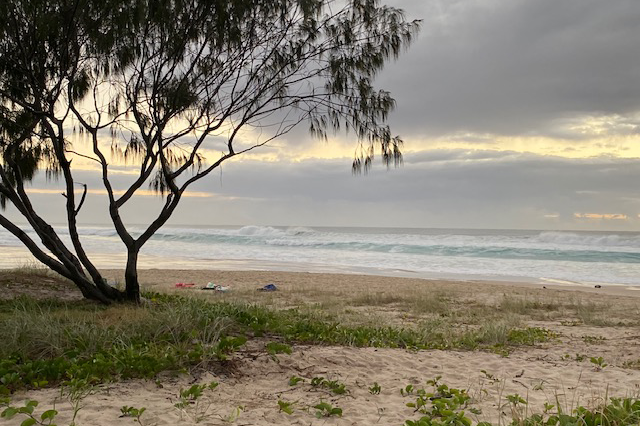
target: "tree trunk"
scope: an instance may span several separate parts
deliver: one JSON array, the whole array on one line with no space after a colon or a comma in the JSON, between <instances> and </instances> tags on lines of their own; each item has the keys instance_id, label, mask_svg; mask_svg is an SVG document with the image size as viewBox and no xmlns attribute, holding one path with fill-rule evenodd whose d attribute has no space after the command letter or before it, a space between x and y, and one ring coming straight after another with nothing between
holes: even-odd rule
<instances>
[{"instance_id":1,"label":"tree trunk","mask_svg":"<svg viewBox=\"0 0 640 426\"><path fill-rule=\"evenodd\" d=\"M137 270L137 265L139 249L135 247L128 249L128 254L125 272L125 282L126 286L125 295L127 301L138 303L140 302L140 291Z\"/></svg>"}]
</instances>

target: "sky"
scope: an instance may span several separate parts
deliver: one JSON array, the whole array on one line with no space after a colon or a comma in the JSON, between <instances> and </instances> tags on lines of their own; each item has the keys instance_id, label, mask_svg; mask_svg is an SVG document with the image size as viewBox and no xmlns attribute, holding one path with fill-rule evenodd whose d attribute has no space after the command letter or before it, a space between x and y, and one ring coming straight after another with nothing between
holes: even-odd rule
<instances>
[{"instance_id":1,"label":"sky","mask_svg":"<svg viewBox=\"0 0 640 426\"><path fill-rule=\"evenodd\" d=\"M170 224L217 225L349 226L640 231L640 2L635 0L387 0L388 4L405 9L408 18L423 18L421 34L407 52L386 67L376 81L376 86L390 91L398 104L389 121L393 132L405 140L403 167L387 169L378 160L368 175L352 176L351 163L356 143L352 136L337 134L325 142L313 139L302 130L284 136L255 154L231 161L195 186L172 217ZM84 224L109 222L97 172L88 169L77 171L77 181L88 183L91 190L79 218ZM45 210L44 216L54 222L63 222L64 214L60 184L39 178L30 187L35 207ZM143 193L123 212L127 223L146 223L156 214L162 200L150 193ZM117 185L128 176L125 168L113 177Z\"/></svg>"}]
</instances>

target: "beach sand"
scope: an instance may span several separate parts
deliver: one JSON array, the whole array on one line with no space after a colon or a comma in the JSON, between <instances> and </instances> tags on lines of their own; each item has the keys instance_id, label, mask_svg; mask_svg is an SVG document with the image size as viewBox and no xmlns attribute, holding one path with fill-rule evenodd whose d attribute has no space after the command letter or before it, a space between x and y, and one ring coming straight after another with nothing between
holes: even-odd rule
<instances>
[{"instance_id":1,"label":"beach sand","mask_svg":"<svg viewBox=\"0 0 640 426\"><path fill-rule=\"evenodd\" d=\"M511 420L511 408L505 399L507 395L518 394L528 401L528 412L542 412L544 402L557 403L566 411L581 405L593 405L609 396L637 396L640 390L640 333L637 320L640 309L639 292L618 288L586 288L464 281L423 280L374 276L272 272L165 270L140 270L140 280L147 289L180 293L220 300L257 302L277 309L290 307L316 309L335 314L345 322L412 327L421 321L444 314L442 309L447 309L464 319L466 315L489 315L499 306L510 309L510 315L518 316L525 326L546 327L559 335L551 341L529 347L519 347L506 357L497 353L318 346L293 346L292 355L280 354L274 359L265 353L264 346L267 340L255 339L235 355L232 368L220 371L197 371L193 375L163 376L154 381L133 381L101 385L85 400L76 420L77 425L103 426L133 424L132 417L120 417L121 406L146 407L141 424L152 425L204 425L402 425L405 420L419 418L406 404L413 398L401 396L400 389L410 384L432 390L425 382L438 376L449 386L467 390L482 414L466 413L475 420L497 422L502 413ZM71 406L55 388L14 394L14 400L37 399L43 409L56 405L58 426L68 424L72 414ZM174 408L181 388L213 381L220 383L216 389L206 392L198 409L192 406L185 410ZM339 395L309 385L314 376L346 384L347 394ZM343 409L343 416L317 419L313 406L322 401ZM208 281L232 288L227 294L200 290ZM289 415L278 411L278 400L292 402L293 414ZM274 282L280 290L272 293L256 292L257 287ZM608 365L600 369L588 359L601 356ZM197 284L192 288L175 289L177 282ZM292 375L305 380L292 387L288 383ZM121 273L111 270L105 275L120 280ZM378 395L369 391L375 382L381 387ZM15 419L0 424L21 424Z\"/></svg>"}]
</instances>

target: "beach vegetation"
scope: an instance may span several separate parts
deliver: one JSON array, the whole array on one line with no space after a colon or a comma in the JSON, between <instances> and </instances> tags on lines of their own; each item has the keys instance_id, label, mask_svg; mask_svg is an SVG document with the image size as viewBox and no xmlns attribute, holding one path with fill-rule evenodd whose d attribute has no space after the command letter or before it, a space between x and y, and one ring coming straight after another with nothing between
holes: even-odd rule
<instances>
[{"instance_id":1,"label":"beach vegetation","mask_svg":"<svg viewBox=\"0 0 640 426\"><path fill-rule=\"evenodd\" d=\"M121 407L121 417L128 417L133 418L135 422L136 422L142 426L143 424L141 418L144 413L147 409L144 407L138 408L130 406L126 406Z\"/></svg>"},{"instance_id":2,"label":"beach vegetation","mask_svg":"<svg viewBox=\"0 0 640 426\"><path fill-rule=\"evenodd\" d=\"M604 368L608 365L604 360L605 359L601 356L597 356L599 357L590 357L590 361L598 371L603 369Z\"/></svg>"},{"instance_id":3,"label":"beach vegetation","mask_svg":"<svg viewBox=\"0 0 640 426\"><path fill-rule=\"evenodd\" d=\"M279 412L283 412L289 415L293 414L294 410L294 402L287 401L281 400L277 401L279 409Z\"/></svg>"},{"instance_id":4,"label":"beach vegetation","mask_svg":"<svg viewBox=\"0 0 640 426\"><path fill-rule=\"evenodd\" d=\"M206 392L214 390L218 387L218 383L214 381L209 383L195 384L186 389L180 389L178 402L173 405L179 410L180 410L181 418L183 413L189 413L196 423L198 423L204 419L211 405L211 401L202 402Z\"/></svg>"},{"instance_id":5,"label":"beach vegetation","mask_svg":"<svg viewBox=\"0 0 640 426\"><path fill-rule=\"evenodd\" d=\"M170 218L191 187L230 159L262 147L304 124L313 137L325 139L334 132L349 130L357 142L352 168L355 174L369 169L376 151L388 167L402 164L401 139L393 135L385 121L396 103L388 91L374 89L373 80L387 62L397 57L411 43L419 28L419 21L406 21L402 10L372 1L351 0L338 4L331 0L229 0L168 2L113 0L86 0L71 3L60 0L7 0L0 2L0 206L14 205L27 227L0 214L0 225L21 241L39 262L75 283L85 297L107 304L117 301L140 302L138 259L140 250ZM109 284L85 250L79 229L79 219L87 200L104 190L109 218L126 251L123 288ZM60 205L66 212L66 231L70 244L47 222L25 188L41 170L50 178L62 178ZM158 193L163 201L141 231L131 229L122 215L138 196L148 190ZM78 163L87 162L98 168L101 179L100 189L78 181ZM122 188L113 176L124 167L134 173Z\"/></svg>"},{"instance_id":6,"label":"beach vegetation","mask_svg":"<svg viewBox=\"0 0 640 426\"><path fill-rule=\"evenodd\" d=\"M56 426L54 422L57 415L58 415L58 411L54 408L46 410L39 414L34 411L39 404L39 402L35 400L27 400L22 405L16 406L7 406L0 414L0 418L9 420L13 418L17 415L22 415L23 419L19 426L31 426L35 425L42 426Z\"/></svg>"},{"instance_id":7,"label":"beach vegetation","mask_svg":"<svg viewBox=\"0 0 640 426\"><path fill-rule=\"evenodd\" d=\"M298 383L306 381L304 380L306 379L299 377L295 376L291 376L289 380L289 386L296 386Z\"/></svg>"},{"instance_id":8,"label":"beach vegetation","mask_svg":"<svg viewBox=\"0 0 640 426\"><path fill-rule=\"evenodd\" d=\"M335 408L332 404L323 401L313 406L316 411L315 416L319 419L326 417L330 417L335 416L342 417L343 413L343 410L336 406Z\"/></svg>"},{"instance_id":9,"label":"beach vegetation","mask_svg":"<svg viewBox=\"0 0 640 426\"><path fill-rule=\"evenodd\" d=\"M368 390L371 395L379 395L381 391L381 386L376 382L374 382L372 386L370 386Z\"/></svg>"},{"instance_id":10,"label":"beach vegetation","mask_svg":"<svg viewBox=\"0 0 640 426\"><path fill-rule=\"evenodd\" d=\"M150 304L140 308L125 305L108 307L79 301L40 300L24 297L0 301L0 339L6 343L0 346L0 384L8 390L53 386L75 378L88 380L90 384L129 378L153 378L163 371L181 371L230 362L232 355L243 348L248 339L260 335L278 339L264 344L267 354L289 353L292 344L328 344L367 347L426 349L500 350L506 353L519 346L538 344L554 338L555 334L540 327L522 327L516 323L505 322L477 327L462 328L448 321L408 328L392 326L344 325L336 318L321 313L296 309L277 310L258 305L235 302L212 302L198 298L158 293L147 293Z\"/></svg>"},{"instance_id":11,"label":"beach vegetation","mask_svg":"<svg viewBox=\"0 0 640 426\"><path fill-rule=\"evenodd\" d=\"M337 395L345 395L348 391L345 384L335 380L328 380L323 377L313 377L310 382L311 386L315 388L324 388L329 390L333 393Z\"/></svg>"},{"instance_id":12,"label":"beach vegetation","mask_svg":"<svg viewBox=\"0 0 640 426\"><path fill-rule=\"evenodd\" d=\"M264 346L267 352L276 362L278 359L276 354L286 354L290 355L292 353L292 349L290 345L285 343L277 342L269 342Z\"/></svg>"}]
</instances>

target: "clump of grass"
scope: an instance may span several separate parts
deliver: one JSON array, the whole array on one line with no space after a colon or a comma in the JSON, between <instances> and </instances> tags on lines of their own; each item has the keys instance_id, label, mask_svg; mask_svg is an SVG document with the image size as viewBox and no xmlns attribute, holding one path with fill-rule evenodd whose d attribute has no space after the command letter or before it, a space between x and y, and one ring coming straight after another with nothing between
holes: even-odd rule
<instances>
[{"instance_id":1,"label":"clump of grass","mask_svg":"<svg viewBox=\"0 0 640 426\"><path fill-rule=\"evenodd\" d=\"M511 296L505 294L499 304L498 307L501 311L511 313L522 315L530 315L541 312L554 312L562 309L563 305L557 301L547 300L538 297L536 298L523 298Z\"/></svg>"},{"instance_id":2,"label":"clump of grass","mask_svg":"<svg viewBox=\"0 0 640 426\"><path fill-rule=\"evenodd\" d=\"M227 320L199 303L187 301L158 303L151 307L134 308L125 306L104 307L82 303L46 302L20 299L0 303L0 309L3 325L0 329L0 341L7 343L0 346L0 383L11 391L24 387L39 387L56 384L74 378L87 378L94 382L140 377L152 377L162 371L183 369L194 365L210 363L224 358L228 352L235 350L244 340L224 335Z\"/></svg>"},{"instance_id":3,"label":"clump of grass","mask_svg":"<svg viewBox=\"0 0 640 426\"><path fill-rule=\"evenodd\" d=\"M386 292L376 292L374 293L365 293L361 294L354 298L350 300L350 305L355 306L383 306L397 304L404 302L406 299L398 295Z\"/></svg>"}]
</instances>

